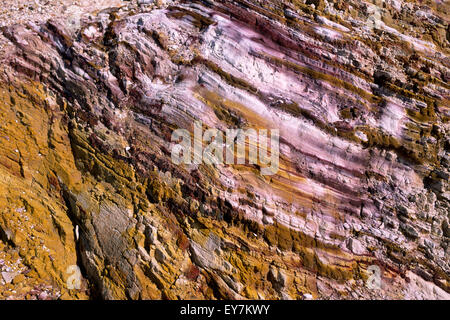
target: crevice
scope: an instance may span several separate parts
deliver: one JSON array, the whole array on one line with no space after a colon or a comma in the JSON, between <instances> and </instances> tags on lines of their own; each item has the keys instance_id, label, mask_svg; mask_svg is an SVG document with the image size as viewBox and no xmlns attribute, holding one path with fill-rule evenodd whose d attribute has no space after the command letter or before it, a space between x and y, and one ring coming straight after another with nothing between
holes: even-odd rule
<instances>
[{"instance_id":1,"label":"crevice","mask_svg":"<svg viewBox=\"0 0 450 320\"><path fill-rule=\"evenodd\" d=\"M81 240L84 235L83 226L80 221L76 213L77 209L76 205L76 201L73 196L70 192L65 185L62 185L62 194L65 204L67 208L67 215L71 222L72 222L74 233L77 225L79 229L79 236L78 240L75 236L75 245L77 260L77 265L80 269L82 275L88 282L88 294L91 300L101 299L100 289L99 289L95 280L90 278L88 274L87 270L83 262L82 253L83 249Z\"/></svg>"},{"instance_id":2,"label":"crevice","mask_svg":"<svg viewBox=\"0 0 450 320\"><path fill-rule=\"evenodd\" d=\"M14 248L16 247L15 243L11 240L11 236L10 232L7 231L3 229L1 225L0 226L0 241L1 241L11 247Z\"/></svg>"}]
</instances>

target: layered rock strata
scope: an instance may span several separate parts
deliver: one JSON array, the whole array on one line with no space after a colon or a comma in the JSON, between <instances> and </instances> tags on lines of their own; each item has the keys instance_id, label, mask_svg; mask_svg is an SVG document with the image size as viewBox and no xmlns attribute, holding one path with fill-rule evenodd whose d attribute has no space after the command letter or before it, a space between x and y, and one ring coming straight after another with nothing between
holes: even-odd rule
<instances>
[{"instance_id":1,"label":"layered rock strata","mask_svg":"<svg viewBox=\"0 0 450 320\"><path fill-rule=\"evenodd\" d=\"M78 299L332 299L448 299L450 290L449 239L449 59L448 3L417 4L411 1L362 2L358 1L208 1L127 2L121 7L107 8L81 21L80 29L70 29L58 20L4 26L1 31L9 43L1 56L0 107L0 263L1 298ZM280 129L280 168L276 175L262 176L258 165L175 165L171 160L173 130L183 128L193 132L196 119L208 128ZM68 289L69 267L76 265L82 270L82 289ZM380 270L380 287L369 286L374 268Z\"/></svg>"}]
</instances>

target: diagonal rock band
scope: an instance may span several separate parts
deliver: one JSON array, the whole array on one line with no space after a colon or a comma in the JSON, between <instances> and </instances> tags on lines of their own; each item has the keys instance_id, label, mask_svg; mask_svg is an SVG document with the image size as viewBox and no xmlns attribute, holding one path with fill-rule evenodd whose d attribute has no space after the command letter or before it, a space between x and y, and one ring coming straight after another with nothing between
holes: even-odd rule
<instances>
[{"instance_id":1,"label":"diagonal rock band","mask_svg":"<svg viewBox=\"0 0 450 320\"><path fill-rule=\"evenodd\" d=\"M0 299L450 299L449 243L449 70L448 2L391 1L265 1L71 1L65 10L50 0L48 6L41 0L32 9L2 11L0 48Z\"/></svg>"}]
</instances>

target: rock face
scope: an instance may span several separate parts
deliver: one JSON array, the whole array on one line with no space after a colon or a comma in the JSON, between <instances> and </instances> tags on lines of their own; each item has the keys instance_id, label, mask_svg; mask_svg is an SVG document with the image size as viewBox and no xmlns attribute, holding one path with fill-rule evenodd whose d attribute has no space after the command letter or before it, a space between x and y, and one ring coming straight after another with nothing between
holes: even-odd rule
<instances>
[{"instance_id":1,"label":"rock face","mask_svg":"<svg viewBox=\"0 0 450 320\"><path fill-rule=\"evenodd\" d=\"M31 22L2 27L2 34L9 42L0 58L0 209L0 298L71 299L99 298L108 299L372 299L446 299L450 298L449 231L449 49L448 4L431 1L428 5L402 1L267 1L233 1L155 1L123 2L123 6L104 9L81 21L80 29L72 30L56 19L38 24ZM262 176L257 165L175 165L171 160L171 133L178 128L194 131L194 120L200 120L207 128L263 128L280 130L280 169L275 176ZM77 288L67 285L75 274L71 266L79 266L81 283ZM375 266L379 271L380 287L367 286Z\"/></svg>"}]
</instances>

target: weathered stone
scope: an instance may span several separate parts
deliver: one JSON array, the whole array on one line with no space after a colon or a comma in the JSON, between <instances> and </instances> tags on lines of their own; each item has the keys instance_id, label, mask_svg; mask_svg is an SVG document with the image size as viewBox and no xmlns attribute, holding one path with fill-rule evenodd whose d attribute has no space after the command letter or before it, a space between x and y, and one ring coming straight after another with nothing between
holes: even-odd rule
<instances>
[{"instance_id":1,"label":"weathered stone","mask_svg":"<svg viewBox=\"0 0 450 320\"><path fill-rule=\"evenodd\" d=\"M3 279L6 284L12 283L14 279L18 274L17 272L1 272L2 277Z\"/></svg>"},{"instance_id":2,"label":"weathered stone","mask_svg":"<svg viewBox=\"0 0 450 320\"><path fill-rule=\"evenodd\" d=\"M407 237L414 239L417 239L419 236L419 234L415 228L410 225L409 225L405 223L401 223L400 226L401 229Z\"/></svg>"},{"instance_id":3,"label":"weathered stone","mask_svg":"<svg viewBox=\"0 0 450 320\"><path fill-rule=\"evenodd\" d=\"M355 239L349 239L348 242L348 247L354 254L359 255L366 253L366 249L365 248L359 240Z\"/></svg>"},{"instance_id":4,"label":"weathered stone","mask_svg":"<svg viewBox=\"0 0 450 320\"><path fill-rule=\"evenodd\" d=\"M448 240L448 123L445 27L434 7L412 2L398 2L312 1L129 1L102 0L92 4L92 13L83 0L69 15L63 14L49 22L5 24L0 36L0 119L0 267L6 273L33 270L9 280L6 287L17 289L16 298L85 299L92 292L104 299L253 299L372 298L395 299L407 297L428 298L449 298ZM194 135L194 120L203 122L203 128L239 128L280 129L280 166L272 176L261 175L264 164L175 164L171 157L174 129L185 129ZM382 292L367 288L363 269L374 262L386 267L391 281L384 281ZM80 292L67 289L68 280L77 265L83 270ZM408 282L403 270L417 270ZM425 11L420 20L410 12ZM431 30L430 38L422 37L423 30ZM31 293L19 288L39 288Z\"/></svg>"}]
</instances>

